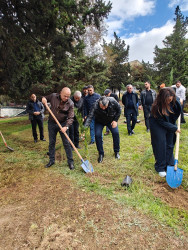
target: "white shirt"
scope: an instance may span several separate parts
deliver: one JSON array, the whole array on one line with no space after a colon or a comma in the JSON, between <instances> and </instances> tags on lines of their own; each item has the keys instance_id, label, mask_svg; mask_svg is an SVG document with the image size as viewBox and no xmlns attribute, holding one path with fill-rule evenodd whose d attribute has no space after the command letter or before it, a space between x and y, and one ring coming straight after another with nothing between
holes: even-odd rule
<instances>
[{"instance_id":1,"label":"white shirt","mask_svg":"<svg viewBox=\"0 0 188 250\"><path fill-rule=\"evenodd\" d=\"M182 85L179 87L178 87L175 85L171 86L176 88L176 93L177 97L178 97L184 101L186 100L186 95L185 94L186 92L186 88Z\"/></svg>"}]
</instances>

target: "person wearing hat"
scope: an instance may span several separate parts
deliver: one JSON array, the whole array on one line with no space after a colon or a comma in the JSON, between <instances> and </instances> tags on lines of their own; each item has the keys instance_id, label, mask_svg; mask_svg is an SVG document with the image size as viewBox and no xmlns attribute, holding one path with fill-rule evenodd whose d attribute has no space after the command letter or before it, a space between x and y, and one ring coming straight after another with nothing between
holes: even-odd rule
<instances>
[{"instance_id":1,"label":"person wearing hat","mask_svg":"<svg viewBox=\"0 0 188 250\"><path fill-rule=\"evenodd\" d=\"M103 138L102 133L104 126L108 126L112 134L113 140L113 147L116 159L120 159L119 151L120 149L120 143L119 132L117 123L121 114L121 107L120 105L114 98L110 97L103 96L98 100L97 100L89 114L84 125L85 127L89 127L90 124L93 118L95 118L95 137L96 141L97 149L99 153L98 161L100 164L103 160L104 156L103 142Z\"/></svg>"},{"instance_id":2,"label":"person wearing hat","mask_svg":"<svg viewBox=\"0 0 188 250\"><path fill-rule=\"evenodd\" d=\"M115 98L116 101L119 102L119 99L117 95L113 93L112 92L110 89L106 89L104 92L104 95L108 97L112 97ZM109 135L110 131L108 127L106 127L106 131L104 135L107 136L105 135Z\"/></svg>"}]
</instances>

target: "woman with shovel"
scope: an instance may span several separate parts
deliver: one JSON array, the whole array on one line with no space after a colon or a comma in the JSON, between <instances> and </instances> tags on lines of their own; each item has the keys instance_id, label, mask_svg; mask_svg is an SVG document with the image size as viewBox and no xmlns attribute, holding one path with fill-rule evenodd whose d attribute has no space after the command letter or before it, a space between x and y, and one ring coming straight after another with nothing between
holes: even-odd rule
<instances>
[{"instance_id":1,"label":"woman with shovel","mask_svg":"<svg viewBox=\"0 0 188 250\"><path fill-rule=\"evenodd\" d=\"M174 164L174 158L173 153L174 145L173 141L174 133L180 133L175 123L179 116L181 112L181 107L180 103L176 100L175 91L171 88L164 88L160 90L158 95L152 106L151 115L149 119L150 125L151 138L151 142L155 159L155 168L161 177L166 177L166 170L168 165L173 166Z\"/></svg>"}]
</instances>

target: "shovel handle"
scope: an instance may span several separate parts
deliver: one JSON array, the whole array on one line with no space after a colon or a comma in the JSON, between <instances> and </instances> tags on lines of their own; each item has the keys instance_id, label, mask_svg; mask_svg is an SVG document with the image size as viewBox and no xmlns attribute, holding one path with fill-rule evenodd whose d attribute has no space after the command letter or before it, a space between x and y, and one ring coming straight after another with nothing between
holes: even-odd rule
<instances>
[{"instance_id":1,"label":"shovel handle","mask_svg":"<svg viewBox=\"0 0 188 250\"><path fill-rule=\"evenodd\" d=\"M176 142L175 155L175 159L174 170L177 170L178 161L179 149L180 134L179 131L176 135ZM180 125L181 117L181 113L180 116L178 118L178 130L180 130Z\"/></svg>"},{"instance_id":2,"label":"shovel handle","mask_svg":"<svg viewBox=\"0 0 188 250\"><path fill-rule=\"evenodd\" d=\"M67 139L70 143L71 145L74 149L78 156L81 160L82 162L83 160L83 159L75 146L69 137L66 132L63 132L63 133ZM62 132L62 126L61 125L51 110L47 104L46 102L45 105L47 109L55 121L59 127Z\"/></svg>"},{"instance_id":3,"label":"shovel handle","mask_svg":"<svg viewBox=\"0 0 188 250\"><path fill-rule=\"evenodd\" d=\"M0 132L0 133L6 147L7 147L7 144L3 135L1 131Z\"/></svg>"}]
</instances>

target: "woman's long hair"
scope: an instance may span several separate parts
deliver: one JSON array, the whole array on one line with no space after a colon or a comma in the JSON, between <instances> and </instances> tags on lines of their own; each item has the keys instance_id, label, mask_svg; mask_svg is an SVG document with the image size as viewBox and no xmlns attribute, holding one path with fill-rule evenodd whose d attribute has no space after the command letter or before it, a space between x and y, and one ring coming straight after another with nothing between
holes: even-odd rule
<instances>
[{"instance_id":1,"label":"woman's long hair","mask_svg":"<svg viewBox=\"0 0 188 250\"><path fill-rule=\"evenodd\" d=\"M157 97L152 106L151 112L155 118L156 116L157 118L157 113L161 114L159 115L168 115L169 113L173 113L170 108L169 97L173 97L173 98L172 102L171 102L174 107L176 100L175 92L173 88L168 87L166 88L160 89L159 93L158 93Z\"/></svg>"}]
</instances>

